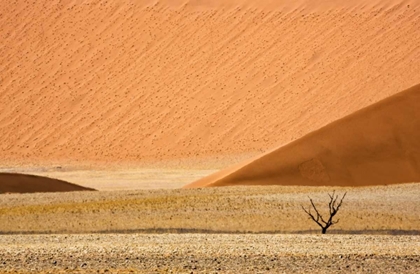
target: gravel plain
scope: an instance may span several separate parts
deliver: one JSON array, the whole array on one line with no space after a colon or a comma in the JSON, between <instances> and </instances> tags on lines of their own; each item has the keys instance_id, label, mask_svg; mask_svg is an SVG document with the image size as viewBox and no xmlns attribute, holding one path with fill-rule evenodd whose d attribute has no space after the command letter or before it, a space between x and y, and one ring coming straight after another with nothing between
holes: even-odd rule
<instances>
[{"instance_id":1,"label":"gravel plain","mask_svg":"<svg viewBox=\"0 0 420 274\"><path fill-rule=\"evenodd\" d=\"M21 273L62 273L66 272L115 273L133 272L138 273L325 273L330 272L401 273L417 273L420 269L420 236L340 235L300 235L262 234L258 235L242 234L93 234L65 235L0 235L0 272Z\"/></svg>"}]
</instances>

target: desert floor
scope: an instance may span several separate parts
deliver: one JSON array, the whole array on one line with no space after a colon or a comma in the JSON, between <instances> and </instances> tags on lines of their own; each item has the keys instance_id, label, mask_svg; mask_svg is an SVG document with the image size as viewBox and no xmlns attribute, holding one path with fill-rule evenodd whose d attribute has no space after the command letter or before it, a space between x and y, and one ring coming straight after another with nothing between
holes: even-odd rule
<instances>
[{"instance_id":1,"label":"desert floor","mask_svg":"<svg viewBox=\"0 0 420 274\"><path fill-rule=\"evenodd\" d=\"M151 273L167 272L182 273L233 273L332 272L343 271L383 273L417 272L420 267L420 183L389 186L356 188L299 187L272 186L258 187L233 187L198 189L158 189L60 193L6 194L0 196L0 271L41 272L65 272L128 271ZM309 205L308 195L313 198L321 211L327 209L328 195L334 189L340 196L347 190L347 195L337 216L341 221L330 229L329 234L322 236L317 226L307 218L300 207Z\"/></svg>"},{"instance_id":2,"label":"desert floor","mask_svg":"<svg viewBox=\"0 0 420 274\"><path fill-rule=\"evenodd\" d=\"M416 273L420 267L420 238L415 236L319 235L290 235L210 234L85 234L81 235L40 235L0 236L1 245L0 250L1 259L0 271L33 272L53 273L58 272L92 272L96 273L113 272L160 273L302 273L351 272L382 273Z\"/></svg>"}]
</instances>

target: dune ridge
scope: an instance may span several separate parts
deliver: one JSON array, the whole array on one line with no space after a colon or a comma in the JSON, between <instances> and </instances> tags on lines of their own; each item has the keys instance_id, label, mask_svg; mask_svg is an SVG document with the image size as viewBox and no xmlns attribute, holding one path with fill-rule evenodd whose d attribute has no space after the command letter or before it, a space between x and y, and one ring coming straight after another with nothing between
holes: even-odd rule
<instances>
[{"instance_id":1,"label":"dune ridge","mask_svg":"<svg viewBox=\"0 0 420 274\"><path fill-rule=\"evenodd\" d=\"M353 114L338 120L295 141L241 165L237 165L204 178L186 186L187 188L194 187L242 185L288 185L325 186L355 186L382 185L398 183L416 182L420 181L420 84L358 111Z\"/></svg>"},{"instance_id":2,"label":"dune ridge","mask_svg":"<svg viewBox=\"0 0 420 274\"><path fill-rule=\"evenodd\" d=\"M313 0L285 1L218 0L210 1L117 1L33 1L5 1L0 7L0 147L3 163L28 164L50 162L95 162L114 163L226 157L247 153L254 155L297 139L335 120L416 84L420 67L420 9L418 0L336 1Z\"/></svg>"},{"instance_id":3,"label":"dune ridge","mask_svg":"<svg viewBox=\"0 0 420 274\"><path fill-rule=\"evenodd\" d=\"M58 192L81 191L92 191L95 189L84 187L61 180L40 176L30 175L26 174L10 173L0 173L0 193L24 193L47 192Z\"/></svg>"}]
</instances>

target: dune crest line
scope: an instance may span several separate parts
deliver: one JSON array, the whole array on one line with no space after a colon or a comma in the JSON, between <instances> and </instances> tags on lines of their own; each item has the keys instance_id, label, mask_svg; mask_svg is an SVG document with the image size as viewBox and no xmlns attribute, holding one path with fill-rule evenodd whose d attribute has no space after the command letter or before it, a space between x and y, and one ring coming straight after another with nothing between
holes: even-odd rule
<instances>
[{"instance_id":1,"label":"dune crest line","mask_svg":"<svg viewBox=\"0 0 420 274\"><path fill-rule=\"evenodd\" d=\"M420 84L336 121L297 140L248 162L211 175L186 186L190 187L244 185L277 185L336 186L360 186L415 182L420 181Z\"/></svg>"}]
</instances>

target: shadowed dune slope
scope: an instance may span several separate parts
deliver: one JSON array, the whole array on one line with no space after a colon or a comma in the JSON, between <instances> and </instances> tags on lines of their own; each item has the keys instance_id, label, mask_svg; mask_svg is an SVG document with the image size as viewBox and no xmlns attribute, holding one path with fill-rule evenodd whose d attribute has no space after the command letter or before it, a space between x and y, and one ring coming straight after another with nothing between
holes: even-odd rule
<instances>
[{"instance_id":1,"label":"shadowed dune slope","mask_svg":"<svg viewBox=\"0 0 420 274\"><path fill-rule=\"evenodd\" d=\"M403 92L397 94L336 121L293 142L242 165L238 165L205 178L185 187L221 186L234 185L266 185L355 186L378 185L420 181L420 84Z\"/></svg>"},{"instance_id":2,"label":"shadowed dune slope","mask_svg":"<svg viewBox=\"0 0 420 274\"><path fill-rule=\"evenodd\" d=\"M95 189L93 189L84 187L66 182L66 181L39 176L11 173L0 173L0 193L24 193L47 192L58 192L81 191L91 191Z\"/></svg>"},{"instance_id":3,"label":"shadowed dune slope","mask_svg":"<svg viewBox=\"0 0 420 274\"><path fill-rule=\"evenodd\" d=\"M244 154L253 156L295 140L325 125L418 83L420 66L420 0L357 0L353 1L299 0L295 1L249 0L175 0L103 1L37 0L2 1L0 8L0 151L3 162L28 164L52 161L93 161L109 163L209 158L222 156L233 157Z\"/></svg>"}]
</instances>

